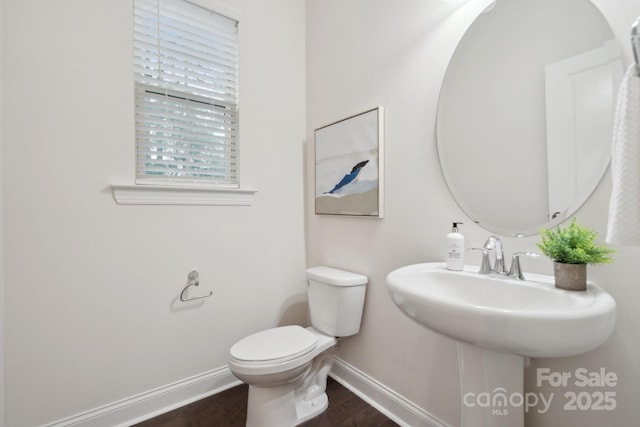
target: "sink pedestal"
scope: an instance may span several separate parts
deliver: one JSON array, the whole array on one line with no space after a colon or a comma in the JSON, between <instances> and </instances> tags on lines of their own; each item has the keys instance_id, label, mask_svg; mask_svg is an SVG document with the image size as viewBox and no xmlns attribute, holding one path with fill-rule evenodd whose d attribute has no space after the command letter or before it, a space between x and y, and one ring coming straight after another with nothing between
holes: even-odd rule
<instances>
[{"instance_id":1,"label":"sink pedestal","mask_svg":"<svg viewBox=\"0 0 640 427\"><path fill-rule=\"evenodd\" d=\"M525 362L525 358L514 354L492 351L458 341L457 346L460 376L461 396L461 427L524 427L524 418L525 396L523 392L523 381Z\"/></svg>"}]
</instances>

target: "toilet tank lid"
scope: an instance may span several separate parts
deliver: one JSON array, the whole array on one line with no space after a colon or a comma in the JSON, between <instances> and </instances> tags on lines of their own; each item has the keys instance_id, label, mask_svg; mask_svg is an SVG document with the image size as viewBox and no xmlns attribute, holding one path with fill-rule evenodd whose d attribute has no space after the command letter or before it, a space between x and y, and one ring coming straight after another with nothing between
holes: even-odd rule
<instances>
[{"instance_id":1,"label":"toilet tank lid","mask_svg":"<svg viewBox=\"0 0 640 427\"><path fill-rule=\"evenodd\" d=\"M364 275L347 271L325 266L319 266L306 269L306 273L307 279L336 286L351 286L364 285L368 283L368 277Z\"/></svg>"}]
</instances>

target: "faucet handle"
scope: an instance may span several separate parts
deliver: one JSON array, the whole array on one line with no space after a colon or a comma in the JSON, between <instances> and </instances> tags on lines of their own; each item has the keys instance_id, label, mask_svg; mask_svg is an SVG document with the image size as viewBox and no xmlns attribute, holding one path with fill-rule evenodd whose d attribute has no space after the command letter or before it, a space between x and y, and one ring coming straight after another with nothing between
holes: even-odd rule
<instances>
[{"instance_id":1,"label":"faucet handle","mask_svg":"<svg viewBox=\"0 0 640 427\"><path fill-rule=\"evenodd\" d=\"M520 256L526 256L536 258L540 256L539 254L527 252L517 252L512 255L512 260L510 269L508 273L508 277L517 278L521 280L525 280L525 278L521 268L520 261Z\"/></svg>"},{"instance_id":2,"label":"faucet handle","mask_svg":"<svg viewBox=\"0 0 640 427\"><path fill-rule=\"evenodd\" d=\"M469 249L471 250L480 251L482 252L482 261L480 269L478 272L480 274L488 274L492 272L492 269L490 264L489 255L489 250L485 248L481 248L473 247Z\"/></svg>"}]
</instances>

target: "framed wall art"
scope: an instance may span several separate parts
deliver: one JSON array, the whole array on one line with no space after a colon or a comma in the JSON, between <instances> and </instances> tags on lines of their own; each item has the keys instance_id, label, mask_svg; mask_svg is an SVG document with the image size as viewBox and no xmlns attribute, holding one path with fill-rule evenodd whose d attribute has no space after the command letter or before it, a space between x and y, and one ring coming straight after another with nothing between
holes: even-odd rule
<instances>
[{"instance_id":1,"label":"framed wall art","mask_svg":"<svg viewBox=\"0 0 640 427\"><path fill-rule=\"evenodd\" d=\"M315 214L361 216L383 218L383 110L381 106L319 128L315 130Z\"/></svg>"}]
</instances>

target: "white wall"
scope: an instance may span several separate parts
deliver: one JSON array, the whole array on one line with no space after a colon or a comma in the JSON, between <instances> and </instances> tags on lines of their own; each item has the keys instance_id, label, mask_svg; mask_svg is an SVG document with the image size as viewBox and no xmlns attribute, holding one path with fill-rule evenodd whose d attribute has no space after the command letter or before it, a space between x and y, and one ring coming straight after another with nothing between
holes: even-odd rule
<instances>
[{"instance_id":1,"label":"white wall","mask_svg":"<svg viewBox=\"0 0 640 427\"><path fill-rule=\"evenodd\" d=\"M303 143L305 136L304 3L296 0L229 0L229 4L242 10L240 44L242 185L259 190L252 207L118 206L111 197L111 183L133 183L132 1L68 0L63 2L4 0L2 69L3 97L4 246L6 265L6 393L7 427L28 427L50 422L226 365L229 346L248 333L281 323L305 321L303 183ZM200 271L201 292L212 290L215 295L201 304L183 305L176 301L191 268Z\"/></svg>"},{"instance_id":2,"label":"white wall","mask_svg":"<svg viewBox=\"0 0 640 427\"><path fill-rule=\"evenodd\" d=\"M385 288L385 275L393 269L406 264L444 259L445 238L452 220L463 220L467 246L480 246L490 233L471 223L450 196L440 171L435 141L435 122L439 88L449 58L466 27L482 7L483 2L447 3L437 0L402 0L391 3L383 0L307 0L307 68L306 223L308 264L327 264L367 274L370 279L361 334L342 341L339 353L345 360L451 425L459 425L460 417L457 357L453 341L430 332L411 322L391 303ZM640 342L637 337L640 319L637 308L640 292L636 283L639 248L620 248L614 264L590 268L590 278L608 289L618 301L618 323L612 338L600 349L579 357L554 360L537 360L526 370L527 390L557 395L549 414L528 414L528 426L568 426L635 425L640 417L637 396L640 389ZM378 105L385 106L385 218L381 220L314 215L314 178L313 129ZM536 388L534 379L538 366L567 372L582 367L595 371L602 367L619 375L615 411L563 411L565 389ZM631 24L640 13L640 1L636 0L595 0L611 24L628 60L631 54L628 39ZM604 236L611 180L608 175L577 216L580 222L599 231ZM507 251L536 250L537 236L520 240L505 239ZM523 260L524 270L551 274L551 262Z\"/></svg>"}]
</instances>

